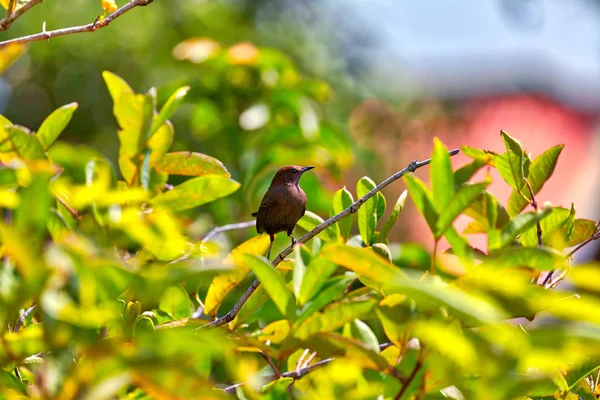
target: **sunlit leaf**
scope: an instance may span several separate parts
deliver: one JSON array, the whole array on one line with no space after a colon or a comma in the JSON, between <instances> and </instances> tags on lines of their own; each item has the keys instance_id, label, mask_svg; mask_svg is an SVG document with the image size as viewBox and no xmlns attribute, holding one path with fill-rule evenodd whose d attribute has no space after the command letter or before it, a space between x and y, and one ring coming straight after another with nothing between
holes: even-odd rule
<instances>
[{"instance_id":1,"label":"sunlit leaf","mask_svg":"<svg viewBox=\"0 0 600 400\"><path fill-rule=\"evenodd\" d=\"M22 54L24 54L27 48L27 45L23 43L13 43L7 45L0 48L0 74L10 67ZM1 0L4 7L7 8L8 2L11 0Z\"/></svg>"},{"instance_id":2,"label":"sunlit leaf","mask_svg":"<svg viewBox=\"0 0 600 400\"><path fill-rule=\"evenodd\" d=\"M287 287L285 283L279 274L265 258L260 257L253 255L244 255L243 257L247 266L252 269L252 270L265 288L265 290L269 295L283 316L291 318L294 306L294 295Z\"/></svg>"},{"instance_id":3,"label":"sunlit leaf","mask_svg":"<svg viewBox=\"0 0 600 400\"><path fill-rule=\"evenodd\" d=\"M177 152L173 153L168 153L152 166L158 171L167 173L171 175L199 176L206 175L219 175L229 178L231 175L223 164L218 160L202 153L186 152Z\"/></svg>"},{"instance_id":4,"label":"sunlit leaf","mask_svg":"<svg viewBox=\"0 0 600 400\"><path fill-rule=\"evenodd\" d=\"M497 169L500 173L503 179L514 189L520 192L524 184L524 179L528 178L529 172L530 159L523 149L520 142L509 135L505 131L501 131L501 136L505 144L507 151L501 155L494 156L494 162Z\"/></svg>"},{"instance_id":5,"label":"sunlit leaf","mask_svg":"<svg viewBox=\"0 0 600 400\"><path fill-rule=\"evenodd\" d=\"M297 226L307 231L311 231L316 227L324 222L322 218L316 214L310 211L306 211L304 216L297 222ZM326 241L336 241L335 233L329 229L325 229L316 236Z\"/></svg>"},{"instance_id":6,"label":"sunlit leaf","mask_svg":"<svg viewBox=\"0 0 600 400\"><path fill-rule=\"evenodd\" d=\"M341 327L345 324L363 316L372 310L376 303L375 300L364 300L366 301L343 302L333 303L321 312L313 314L306 319L295 329L294 336L300 339L306 339L315 334L320 333L333 331Z\"/></svg>"},{"instance_id":7,"label":"sunlit leaf","mask_svg":"<svg viewBox=\"0 0 600 400\"><path fill-rule=\"evenodd\" d=\"M363 277L373 282L377 288L381 288L395 276L403 276L402 271L398 269L383 258L377 255L371 250L337 244L328 246L322 250L318 257L327 260L355 272L359 277Z\"/></svg>"},{"instance_id":8,"label":"sunlit leaf","mask_svg":"<svg viewBox=\"0 0 600 400\"><path fill-rule=\"evenodd\" d=\"M479 197L473 202L472 202L468 208L464 210L464 214L473 218L487 229L491 228L502 229L510 219L507 212L502 205L500 205L496 197L487 191L483 191Z\"/></svg>"},{"instance_id":9,"label":"sunlit leaf","mask_svg":"<svg viewBox=\"0 0 600 400\"><path fill-rule=\"evenodd\" d=\"M565 267L565 260L564 256L555 250L543 247L530 247L526 248L516 247L518 248L509 249L489 259L489 262L499 266L513 266L530 267L538 271L559 269Z\"/></svg>"},{"instance_id":10,"label":"sunlit leaf","mask_svg":"<svg viewBox=\"0 0 600 400\"><path fill-rule=\"evenodd\" d=\"M540 220L540 225L542 233L542 244L553 248L557 250L562 250L567 246L574 224L575 211L573 207L571 210L564 208L557 208L552 208L552 212L547 216ZM532 226L519 237L519 241L523 246L530 247L534 247L538 245L537 226ZM519 217L517 215L513 220Z\"/></svg>"},{"instance_id":11,"label":"sunlit leaf","mask_svg":"<svg viewBox=\"0 0 600 400\"><path fill-rule=\"evenodd\" d=\"M154 197L151 202L154 206L165 207L173 211L179 211L197 207L233 193L240 187L240 184L232 179L217 175L207 175L190 179L168 191Z\"/></svg>"},{"instance_id":12,"label":"sunlit leaf","mask_svg":"<svg viewBox=\"0 0 600 400\"><path fill-rule=\"evenodd\" d=\"M537 194L542 188L545 182L552 176L560 154L565 145L558 145L549 149L534 159L529 170L529 175L528 179L534 194ZM525 199L515 190L512 191L508 203L508 211L511 216L516 216L530 203Z\"/></svg>"},{"instance_id":13,"label":"sunlit leaf","mask_svg":"<svg viewBox=\"0 0 600 400\"><path fill-rule=\"evenodd\" d=\"M352 194L345 187L339 190L334 194L332 203L331 212L331 216L337 215L343 211L351 205L354 201ZM350 237L350 233L352 226L354 217L351 215L346 217L340 221L336 223L340 234L343 239L346 240Z\"/></svg>"},{"instance_id":14,"label":"sunlit leaf","mask_svg":"<svg viewBox=\"0 0 600 400\"><path fill-rule=\"evenodd\" d=\"M407 190L404 190L397 200L387 220L378 237L378 241L385 242L390 232L400 215L404 207L408 194Z\"/></svg>"},{"instance_id":15,"label":"sunlit leaf","mask_svg":"<svg viewBox=\"0 0 600 400\"><path fill-rule=\"evenodd\" d=\"M331 278L328 282L323 282L323 284L330 284L326 288L321 291L308 303L299 316L296 322L299 323L314 313L318 311L335 300L339 300L343 295L348 285L353 278L344 276Z\"/></svg>"},{"instance_id":16,"label":"sunlit leaf","mask_svg":"<svg viewBox=\"0 0 600 400\"><path fill-rule=\"evenodd\" d=\"M501 241L498 247L494 246L493 248L502 248L509 245L520 235L530 229L536 229L536 223L548 217L553 213L553 209L548 208L538 212L533 212L519 215L510 220L503 229L501 233ZM536 241L535 245L537 245L537 238Z\"/></svg>"},{"instance_id":17,"label":"sunlit leaf","mask_svg":"<svg viewBox=\"0 0 600 400\"><path fill-rule=\"evenodd\" d=\"M436 227L438 216L434 206L431 193L423 181L409 174L403 177L407 186L409 193L421 215L423 215L431 231L436 233Z\"/></svg>"},{"instance_id":18,"label":"sunlit leaf","mask_svg":"<svg viewBox=\"0 0 600 400\"><path fill-rule=\"evenodd\" d=\"M344 335L355 339L365 344L366 347L375 352L378 353L380 352L379 346L379 342L375 334L367 324L359 319L357 319L345 325L344 330Z\"/></svg>"},{"instance_id":19,"label":"sunlit leaf","mask_svg":"<svg viewBox=\"0 0 600 400\"><path fill-rule=\"evenodd\" d=\"M459 366L463 368L473 367L477 360L477 351L473 344L460 332L454 328L440 322L432 321L419 321L415 323L414 332L415 336L427 346L443 355L451 360Z\"/></svg>"},{"instance_id":20,"label":"sunlit leaf","mask_svg":"<svg viewBox=\"0 0 600 400\"><path fill-rule=\"evenodd\" d=\"M301 288L303 284L303 279L306 271L306 267L303 260L301 255L300 246L297 244L294 248L294 257L295 259L293 273L293 281L294 293L297 299L301 291Z\"/></svg>"},{"instance_id":21,"label":"sunlit leaf","mask_svg":"<svg viewBox=\"0 0 600 400\"><path fill-rule=\"evenodd\" d=\"M358 211L358 226L361 237L364 243L368 245L372 244L373 237L375 232L375 228L377 223L377 215L378 197L373 196L363 204L361 208ZM375 188L375 184L369 177L362 177L357 184L357 197L360 198L367 194L370 191Z\"/></svg>"},{"instance_id":22,"label":"sunlit leaf","mask_svg":"<svg viewBox=\"0 0 600 400\"><path fill-rule=\"evenodd\" d=\"M54 142L66 127L69 123L74 112L78 108L78 103L71 103L58 108L53 112L44 120L37 133L37 136L44 149L47 150Z\"/></svg>"},{"instance_id":23,"label":"sunlit leaf","mask_svg":"<svg viewBox=\"0 0 600 400\"><path fill-rule=\"evenodd\" d=\"M250 269L246 264L242 254L253 254L262 255L266 254L270 241L268 235L260 235L254 237L234 248L224 261L223 264L232 264L236 267L233 271L222 274L214 278L208 290L205 301L205 314L210 315L215 315L222 302L227 295L248 273Z\"/></svg>"},{"instance_id":24,"label":"sunlit leaf","mask_svg":"<svg viewBox=\"0 0 600 400\"><path fill-rule=\"evenodd\" d=\"M457 188L466 183L484 166L487 165L486 162L480 159L476 159L470 163L465 165L454 172L455 186Z\"/></svg>"},{"instance_id":25,"label":"sunlit leaf","mask_svg":"<svg viewBox=\"0 0 600 400\"><path fill-rule=\"evenodd\" d=\"M461 149L462 153L466 155L467 157L484 162L488 165L494 165L494 157L497 153L488 150L484 150L476 148L469 146L462 146Z\"/></svg>"},{"instance_id":26,"label":"sunlit leaf","mask_svg":"<svg viewBox=\"0 0 600 400\"><path fill-rule=\"evenodd\" d=\"M567 247L575 246L591 238L595 232L596 228L596 222L586 219L575 219L573 228L571 236L567 245Z\"/></svg>"},{"instance_id":27,"label":"sunlit leaf","mask_svg":"<svg viewBox=\"0 0 600 400\"><path fill-rule=\"evenodd\" d=\"M191 313L191 304L187 292L180 286L171 286L164 291L159 300L159 308L168 313L175 319L185 318L189 318Z\"/></svg>"},{"instance_id":28,"label":"sunlit leaf","mask_svg":"<svg viewBox=\"0 0 600 400\"><path fill-rule=\"evenodd\" d=\"M405 325L413 317L413 308L406 296L398 294L392 294L381 301L376 310L377 315L388 338L391 341L397 346L401 348L403 347L403 343L409 339L407 333Z\"/></svg>"},{"instance_id":29,"label":"sunlit leaf","mask_svg":"<svg viewBox=\"0 0 600 400\"><path fill-rule=\"evenodd\" d=\"M289 320L281 320L270 323L263 328L260 336L257 338L262 341L270 341L271 343L278 344L284 341L287 337L289 333L291 328Z\"/></svg>"},{"instance_id":30,"label":"sunlit leaf","mask_svg":"<svg viewBox=\"0 0 600 400\"><path fill-rule=\"evenodd\" d=\"M489 181L477 184L467 185L460 187L446 207L440 213L435 226L434 236L437 238L441 237L445 231L454 221L471 203L475 201L482 192L489 184Z\"/></svg>"},{"instance_id":31,"label":"sunlit leaf","mask_svg":"<svg viewBox=\"0 0 600 400\"><path fill-rule=\"evenodd\" d=\"M176 108L182 103L184 98L188 92L190 88L189 86L185 86L176 90L169 98L165 104L164 104L159 113L152 122L152 126L151 128L150 135L153 135L158 129L162 125L172 116Z\"/></svg>"},{"instance_id":32,"label":"sunlit leaf","mask_svg":"<svg viewBox=\"0 0 600 400\"><path fill-rule=\"evenodd\" d=\"M0 161L7 163L16 158L24 161L41 160L46 159L44 150L36 135L30 133L24 128L12 125L10 126L0 126Z\"/></svg>"},{"instance_id":33,"label":"sunlit leaf","mask_svg":"<svg viewBox=\"0 0 600 400\"><path fill-rule=\"evenodd\" d=\"M447 147L437 138L434 138L434 148L432 156L432 160L430 170L432 193L432 199L436 210L438 214L442 215L454 195L454 175L450 158Z\"/></svg>"}]
</instances>

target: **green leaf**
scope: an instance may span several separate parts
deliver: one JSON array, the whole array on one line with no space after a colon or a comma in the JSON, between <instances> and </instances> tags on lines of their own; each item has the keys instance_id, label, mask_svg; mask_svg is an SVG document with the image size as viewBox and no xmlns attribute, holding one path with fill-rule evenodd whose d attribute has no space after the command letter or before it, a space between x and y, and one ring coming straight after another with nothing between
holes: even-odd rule
<instances>
[{"instance_id":1,"label":"green leaf","mask_svg":"<svg viewBox=\"0 0 600 400\"><path fill-rule=\"evenodd\" d=\"M430 171L431 177L432 197L435 208L438 214L442 215L454 195L454 176L451 162L447 147L436 137L434 140L434 146Z\"/></svg>"},{"instance_id":2,"label":"green leaf","mask_svg":"<svg viewBox=\"0 0 600 400\"><path fill-rule=\"evenodd\" d=\"M428 347L438 352L461 368L468 368L474 366L478 361L477 351L473 344L460 332L456 329L441 322L435 321L417 321L415 325L414 332L415 336Z\"/></svg>"},{"instance_id":3,"label":"green leaf","mask_svg":"<svg viewBox=\"0 0 600 400\"><path fill-rule=\"evenodd\" d=\"M154 332L154 324L152 320L148 317L145 316L138 319L135 325L133 333L134 337L140 335L142 335Z\"/></svg>"},{"instance_id":4,"label":"green leaf","mask_svg":"<svg viewBox=\"0 0 600 400\"><path fill-rule=\"evenodd\" d=\"M0 126L0 161L6 163L15 158L25 161L42 160L46 159L45 151L38 139L37 136L30 133L24 128L14 125L9 126Z\"/></svg>"},{"instance_id":5,"label":"green leaf","mask_svg":"<svg viewBox=\"0 0 600 400\"><path fill-rule=\"evenodd\" d=\"M63 106L57 109L53 112L44 120L37 133L37 136L44 149L47 150L63 131L69 123L74 112L78 108L78 103L74 102Z\"/></svg>"},{"instance_id":6,"label":"green leaf","mask_svg":"<svg viewBox=\"0 0 600 400\"><path fill-rule=\"evenodd\" d=\"M337 268L337 265L320 257L314 257L306 268L299 294L297 294L299 304L302 305L306 304L320 289L328 278L334 273Z\"/></svg>"},{"instance_id":7,"label":"green leaf","mask_svg":"<svg viewBox=\"0 0 600 400\"><path fill-rule=\"evenodd\" d=\"M567 247L575 246L591 238L596 230L596 222L588 219L575 219L571 235Z\"/></svg>"},{"instance_id":8,"label":"green leaf","mask_svg":"<svg viewBox=\"0 0 600 400\"><path fill-rule=\"evenodd\" d=\"M364 343L367 348L376 353L380 353L379 342L375 334L367 324L359 319L357 319L345 325L344 330L344 336L350 337L356 339L361 342Z\"/></svg>"},{"instance_id":9,"label":"green leaf","mask_svg":"<svg viewBox=\"0 0 600 400\"><path fill-rule=\"evenodd\" d=\"M41 174L33 177L31 184L27 187L23 188L21 192L19 207L15 210L15 225L24 236L28 238L32 250L36 248L40 245L46 233L47 222L50 217L50 209L52 202L48 188L48 183L49 179Z\"/></svg>"},{"instance_id":10,"label":"green leaf","mask_svg":"<svg viewBox=\"0 0 600 400\"><path fill-rule=\"evenodd\" d=\"M103 71L102 75L104 79L112 99L113 99L113 103L116 103L123 93L135 94L134 93L130 86L121 78L115 74L108 71Z\"/></svg>"},{"instance_id":11,"label":"green leaf","mask_svg":"<svg viewBox=\"0 0 600 400\"><path fill-rule=\"evenodd\" d=\"M461 146L461 150L463 154L472 159L481 161L488 165L493 165L494 157L498 154L492 151L479 149L468 146Z\"/></svg>"},{"instance_id":12,"label":"green leaf","mask_svg":"<svg viewBox=\"0 0 600 400\"><path fill-rule=\"evenodd\" d=\"M401 193L401 194L397 200L387 220L378 237L378 241L385 242L391 230L398 219L403 209L408 195L408 191L406 190Z\"/></svg>"},{"instance_id":13,"label":"green leaf","mask_svg":"<svg viewBox=\"0 0 600 400\"><path fill-rule=\"evenodd\" d=\"M294 245L294 258L293 281L294 293L297 299L299 297L303 281L304 275L305 275L306 267L302 258L300 249L300 245Z\"/></svg>"},{"instance_id":14,"label":"green leaf","mask_svg":"<svg viewBox=\"0 0 600 400\"><path fill-rule=\"evenodd\" d=\"M411 280L397 276L388 282L386 292L390 294L393 293L403 294L416 301L417 306L433 311L438 309L438 307L445 307L449 313L458 316L464 323L475 324L498 322L507 317L504 312L486 299L471 295L455 287L451 286L439 279L431 279Z\"/></svg>"},{"instance_id":15,"label":"green leaf","mask_svg":"<svg viewBox=\"0 0 600 400\"><path fill-rule=\"evenodd\" d=\"M179 211L197 207L233 193L240 187L239 183L231 179L216 175L208 175L190 179L175 187L171 190L154 197L150 202L155 206L165 207L173 211Z\"/></svg>"},{"instance_id":16,"label":"green leaf","mask_svg":"<svg viewBox=\"0 0 600 400\"><path fill-rule=\"evenodd\" d=\"M485 231L491 228L502 229L509 220L508 214L504 208L492 194L485 190L464 212L464 214L474 219L486 228Z\"/></svg>"},{"instance_id":17,"label":"green leaf","mask_svg":"<svg viewBox=\"0 0 600 400\"><path fill-rule=\"evenodd\" d=\"M457 188L468 182L483 166L487 165L487 163L480 159L476 159L470 163L465 165L454 172L455 188Z\"/></svg>"},{"instance_id":18,"label":"green leaf","mask_svg":"<svg viewBox=\"0 0 600 400\"><path fill-rule=\"evenodd\" d=\"M407 340L406 335L406 323L412 319L414 309L410 306L410 301L406 296L398 294L393 294L382 300L376 310L377 315L381 323L386 335L390 341L400 348L403 348L403 342Z\"/></svg>"},{"instance_id":19,"label":"green leaf","mask_svg":"<svg viewBox=\"0 0 600 400\"><path fill-rule=\"evenodd\" d=\"M358 225L360 234L363 241L366 245L371 245L373 239L377 222L378 196L373 196L363 204L361 208L358 211ZM357 186L357 197L360 198L376 187L376 184L369 178L365 176L358 181Z\"/></svg>"},{"instance_id":20,"label":"green leaf","mask_svg":"<svg viewBox=\"0 0 600 400\"><path fill-rule=\"evenodd\" d=\"M379 221L382 217L385 212L387 204L385 197L382 193L383 192L379 192L376 194L377 200L377 208L376 213L377 217L377 221Z\"/></svg>"},{"instance_id":21,"label":"green leaf","mask_svg":"<svg viewBox=\"0 0 600 400\"><path fill-rule=\"evenodd\" d=\"M185 86L178 89L172 94L164 105L161 109L159 113L152 122L152 126L150 131L150 135L153 135L158 129L162 125L172 116L175 110L182 102L184 98L190 89L190 86Z\"/></svg>"},{"instance_id":22,"label":"green leaf","mask_svg":"<svg viewBox=\"0 0 600 400\"><path fill-rule=\"evenodd\" d=\"M376 300L371 299L363 301L341 302L332 304L326 308L321 312L313 314L301 323L294 332L294 337L304 340L317 333L330 332L335 330L354 320L363 316L370 312L376 304Z\"/></svg>"},{"instance_id":23,"label":"green leaf","mask_svg":"<svg viewBox=\"0 0 600 400\"><path fill-rule=\"evenodd\" d=\"M354 201L352 194L345 187L339 190L334 194L332 203L331 216L337 215L346 209L351 206ZM349 215L340 221L336 223L338 227L340 235L343 239L345 241L349 239L354 217L353 215Z\"/></svg>"},{"instance_id":24,"label":"green leaf","mask_svg":"<svg viewBox=\"0 0 600 400\"><path fill-rule=\"evenodd\" d=\"M452 198L450 202L441 212L437 221L434 235L436 239L441 237L447 229L461 213L479 197L484 189L489 185L489 182L482 182L484 183L466 185L461 187Z\"/></svg>"},{"instance_id":25,"label":"green leaf","mask_svg":"<svg viewBox=\"0 0 600 400\"><path fill-rule=\"evenodd\" d=\"M497 169L505 181L514 189L519 192L525 183L525 179L528 177L529 171L530 159L524 151L519 141L513 138L504 131L501 131L501 135L507 150L504 154L494 156L494 162Z\"/></svg>"},{"instance_id":26,"label":"green leaf","mask_svg":"<svg viewBox=\"0 0 600 400\"><path fill-rule=\"evenodd\" d=\"M196 176L211 175L219 175L229 178L231 175L225 166L218 160L205 154L192 152L175 152L165 154L162 158L152 165L157 171L167 173L170 175Z\"/></svg>"},{"instance_id":27,"label":"green leaf","mask_svg":"<svg viewBox=\"0 0 600 400\"><path fill-rule=\"evenodd\" d=\"M548 215L540 219L540 223L542 234L542 244L546 246L554 248L557 250L563 250L568 244L570 234L569 230L572 231L575 213L575 209L558 208L551 208L552 212ZM538 246L537 226L530 226L519 238L519 242L526 247L533 247ZM528 214L522 214L512 219L514 220L518 218L522 215Z\"/></svg>"},{"instance_id":28,"label":"green leaf","mask_svg":"<svg viewBox=\"0 0 600 400\"><path fill-rule=\"evenodd\" d=\"M591 357L591 358L580 364L569 369L565 377L568 386L568 390L572 390L579 382L587 377L596 373L600 367L600 359L596 357Z\"/></svg>"},{"instance_id":29,"label":"green leaf","mask_svg":"<svg viewBox=\"0 0 600 400\"><path fill-rule=\"evenodd\" d=\"M168 121L162 125L158 129L147 142L147 148L150 149L150 166L154 167L159 172L168 172L166 171L162 171L156 166L163 160L172 144L174 137L174 129L170 121Z\"/></svg>"},{"instance_id":30,"label":"green leaf","mask_svg":"<svg viewBox=\"0 0 600 400\"><path fill-rule=\"evenodd\" d=\"M324 283L331 284L324 289L303 309L296 322L298 324L313 314L334 301L339 300L344 296L344 293L348 285L352 280L353 278L345 276L337 276L332 278L327 282L322 282Z\"/></svg>"},{"instance_id":31,"label":"green leaf","mask_svg":"<svg viewBox=\"0 0 600 400\"><path fill-rule=\"evenodd\" d=\"M188 294L183 287L178 285L169 287L164 291L159 300L159 309L160 309L168 313L175 319L185 318L189 318L191 314L191 306Z\"/></svg>"},{"instance_id":32,"label":"green leaf","mask_svg":"<svg viewBox=\"0 0 600 400\"><path fill-rule=\"evenodd\" d=\"M316 214L310 211L306 211L304 216L298 221L297 225L308 232L324 222L322 218ZM334 241L337 239L334 232L330 229L326 229L320 233L316 236L326 241Z\"/></svg>"},{"instance_id":33,"label":"green leaf","mask_svg":"<svg viewBox=\"0 0 600 400\"><path fill-rule=\"evenodd\" d=\"M376 289L381 287L388 283L394 276L403 276L402 271L398 269L386 260L374 253L372 249L368 248L358 248L340 244L336 244L325 247L319 254L319 257L337 264L354 272L360 277L366 278L376 284Z\"/></svg>"},{"instance_id":34,"label":"green leaf","mask_svg":"<svg viewBox=\"0 0 600 400\"><path fill-rule=\"evenodd\" d=\"M278 273L264 257L244 254L242 256L249 267L250 267L269 295L282 315L292 320L295 302L293 293L288 288L285 282Z\"/></svg>"},{"instance_id":35,"label":"green leaf","mask_svg":"<svg viewBox=\"0 0 600 400\"><path fill-rule=\"evenodd\" d=\"M553 209L548 208L538 212L532 212L516 216L508 222L508 223L503 229L501 233L499 247L493 246L493 249L503 248L513 243L514 240L520 235L530 229L536 229L536 225L538 221L541 221L553 212ZM537 239L535 239L534 247L537 245Z\"/></svg>"},{"instance_id":36,"label":"green leaf","mask_svg":"<svg viewBox=\"0 0 600 400\"><path fill-rule=\"evenodd\" d=\"M409 193L421 215L423 215L432 233L436 231L436 226L438 215L434 206L431 193L423 181L410 174L403 176Z\"/></svg>"},{"instance_id":37,"label":"green leaf","mask_svg":"<svg viewBox=\"0 0 600 400\"><path fill-rule=\"evenodd\" d=\"M559 269L565 267L565 257L560 253L555 250L543 247L520 247L506 250L496 256L488 258L488 261L494 265L505 267L513 267L517 266L524 267L529 267L539 271L543 271Z\"/></svg>"},{"instance_id":38,"label":"green leaf","mask_svg":"<svg viewBox=\"0 0 600 400\"><path fill-rule=\"evenodd\" d=\"M530 167L528 179L534 194L537 194L542 188L545 182L552 176L560 154L565 145L560 144L549 149L534 159ZM511 217L520 213L530 202L513 189L508 202L508 211Z\"/></svg>"}]
</instances>

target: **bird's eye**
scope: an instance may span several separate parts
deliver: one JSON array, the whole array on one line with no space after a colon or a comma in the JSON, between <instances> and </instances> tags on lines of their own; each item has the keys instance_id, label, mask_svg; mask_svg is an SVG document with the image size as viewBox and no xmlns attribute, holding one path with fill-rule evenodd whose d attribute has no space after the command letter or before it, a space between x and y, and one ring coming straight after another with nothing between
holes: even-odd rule
<instances>
[{"instance_id":1,"label":"bird's eye","mask_svg":"<svg viewBox=\"0 0 600 400\"><path fill-rule=\"evenodd\" d=\"M292 173L294 173L294 174L298 172L298 170L296 169L292 169Z\"/></svg>"}]
</instances>

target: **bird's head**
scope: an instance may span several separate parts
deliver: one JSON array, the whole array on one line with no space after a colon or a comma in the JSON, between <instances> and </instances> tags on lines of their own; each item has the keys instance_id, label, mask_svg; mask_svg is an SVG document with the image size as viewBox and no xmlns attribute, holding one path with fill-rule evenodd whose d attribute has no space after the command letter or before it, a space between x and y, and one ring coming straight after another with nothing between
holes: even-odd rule
<instances>
[{"instance_id":1,"label":"bird's head","mask_svg":"<svg viewBox=\"0 0 600 400\"><path fill-rule=\"evenodd\" d=\"M316 167L310 166L305 167L297 166L291 165L293 166L287 166L280 168L273 179L272 184L277 184L281 183L289 185L292 184L298 184L301 176L303 175L303 173Z\"/></svg>"}]
</instances>

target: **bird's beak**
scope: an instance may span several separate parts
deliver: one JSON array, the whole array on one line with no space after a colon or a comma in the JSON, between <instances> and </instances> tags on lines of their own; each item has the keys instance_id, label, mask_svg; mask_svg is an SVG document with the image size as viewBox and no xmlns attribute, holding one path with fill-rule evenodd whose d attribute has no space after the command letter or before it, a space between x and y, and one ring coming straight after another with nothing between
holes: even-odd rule
<instances>
[{"instance_id":1,"label":"bird's beak","mask_svg":"<svg viewBox=\"0 0 600 400\"><path fill-rule=\"evenodd\" d=\"M313 166L306 166L308 167L303 167L302 170L303 173L307 171L316 168Z\"/></svg>"}]
</instances>

